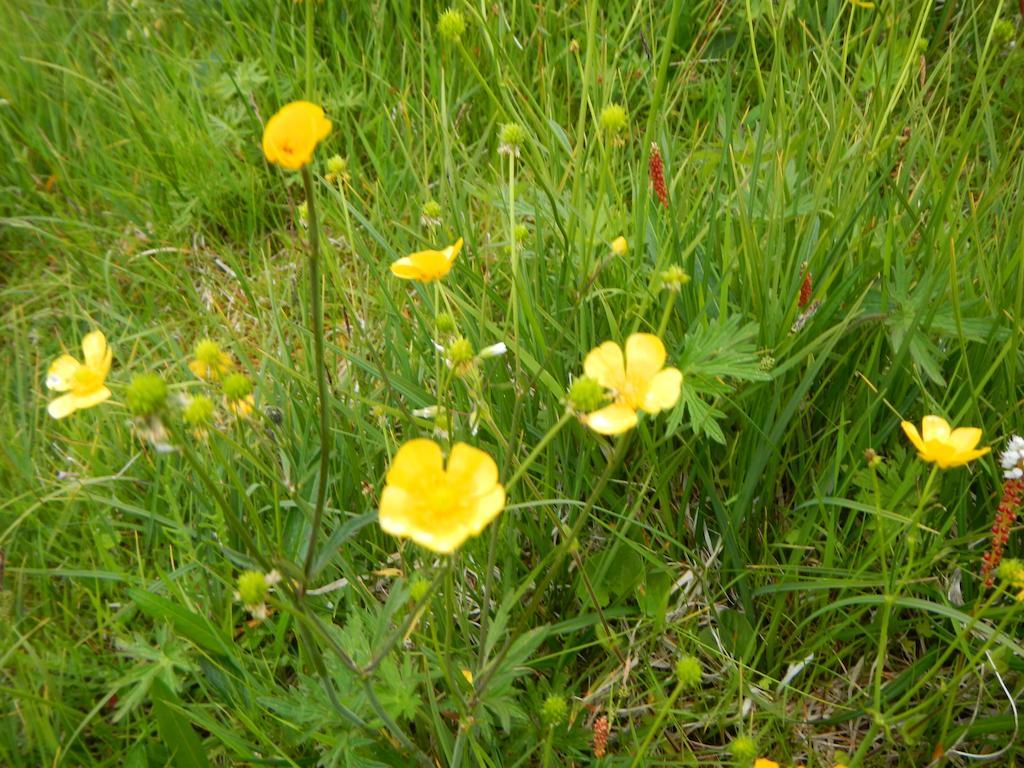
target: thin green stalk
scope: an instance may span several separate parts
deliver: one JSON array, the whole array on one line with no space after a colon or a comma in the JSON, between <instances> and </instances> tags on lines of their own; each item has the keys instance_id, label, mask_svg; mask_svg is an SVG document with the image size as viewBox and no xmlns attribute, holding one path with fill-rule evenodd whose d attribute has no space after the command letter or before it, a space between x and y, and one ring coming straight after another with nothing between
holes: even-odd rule
<instances>
[{"instance_id":1,"label":"thin green stalk","mask_svg":"<svg viewBox=\"0 0 1024 768\"><path fill-rule=\"evenodd\" d=\"M308 210L309 258L310 286L312 309L312 325L317 383L318 382L320 458L313 518L304 565L304 583L309 581L314 560L317 539L321 524L325 502L331 445L328 416L328 392L324 354L324 323L322 301L322 282L320 266L319 231L312 175L308 166L303 166L302 173Z\"/></svg>"},{"instance_id":2,"label":"thin green stalk","mask_svg":"<svg viewBox=\"0 0 1024 768\"><path fill-rule=\"evenodd\" d=\"M634 759L630 764L630 768L636 768L644 763L647 756L647 750L659 729L661 724L669 712L684 689L683 683L677 682L676 686L665 703L659 710L654 720L649 727L645 736L639 747L636 749Z\"/></svg>"},{"instance_id":3,"label":"thin green stalk","mask_svg":"<svg viewBox=\"0 0 1024 768\"><path fill-rule=\"evenodd\" d=\"M446 566L438 569L423 596L417 601L409 612L405 621L391 632L375 653L368 664L363 667L362 675L370 675L380 664L394 646L406 633L436 591L446 571L450 570L453 560L449 558Z\"/></svg>"},{"instance_id":4,"label":"thin green stalk","mask_svg":"<svg viewBox=\"0 0 1024 768\"><path fill-rule=\"evenodd\" d=\"M490 598L493 585L493 573L496 561L497 545L502 518L491 525L487 564L484 579L484 587L480 609L479 654L478 669L482 669L485 662L486 637L488 632ZM553 425L519 466L505 485L506 494L520 479L550 442L573 417L572 412L567 410L557 422Z\"/></svg>"}]
</instances>

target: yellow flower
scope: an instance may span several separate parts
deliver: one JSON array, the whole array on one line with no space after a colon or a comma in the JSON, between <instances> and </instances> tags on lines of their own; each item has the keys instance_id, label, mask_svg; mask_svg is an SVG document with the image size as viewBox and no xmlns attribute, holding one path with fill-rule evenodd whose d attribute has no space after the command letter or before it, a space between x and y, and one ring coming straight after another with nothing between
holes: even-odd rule
<instances>
[{"instance_id":1,"label":"yellow flower","mask_svg":"<svg viewBox=\"0 0 1024 768\"><path fill-rule=\"evenodd\" d=\"M196 346L194 352L194 359L188 363L188 367L198 378L209 381L215 381L229 372L233 366L233 360L229 354L222 351L217 343L209 339L202 339Z\"/></svg>"},{"instance_id":2,"label":"yellow flower","mask_svg":"<svg viewBox=\"0 0 1024 768\"><path fill-rule=\"evenodd\" d=\"M755 762L753 768L780 768L780 764L778 762L765 758L758 758Z\"/></svg>"},{"instance_id":3,"label":"yellow flower","mask_svg":"<svg viewBox=\"0 0 1024 768\"><path fill-rule=\"evenodd\" d=\"M620 236L611 242L611 249L614 254L620 256L624 255L628 249L628 242L624 236Z\"/></svg>"},{"instance_id":4,"label":"yellow flower","mask_svg":"<svg viewBox=\"0 0 1024 768\"><path fill-rule=\"evenodd\" d=\"M262 147L267 160L288 169L297 170L309 163L317 144L330 133L333 124L325 116L322 108L307 101L295 101L286 105L270 118L264 129Z\"/></svg>"},{"instance_id":5,"label":"yellow flower","mask_svg":"<svg viewBox=\"0 0 1024 768\"><path fill-rule=\"evenodd\" d=\"M386 485L380 499L379 522L383 531L398 537L410 538L422 546L439 553L452 553L469 537L478 535L503 509L505 502L504 488L498 481L498 469L493 459L485 452L460 442L453 447L445 468L440 446L430 439L414 439L404 444L398 451L387 474Z\"/></svg>"},{"instance_id":6,"label":"yellow flower","mask_svg":"<svg viewBox=\"0 0 1024 768\"><path fill-rule=\"evenodd\" d=\"M49 390L66 393L49 403L47 410L52 418L61 419L76 411L94 406L108 399L112 394L104 383L112 363L112 352L103 333L97 330L89 333L82 340L84 364L68 354L63 354L52 363L47 374L46 385Z\"/></svg>"},{"instance_id":7,"label":"yellow flower","mask_svg":"<svg viewBox=\"0 0 1024 768\"><path fill-rule=\"evenodd\" d=\"M673 406L679 398L682 379L682 373L674 368L665 368L666 352L663 343L656 335L640 333L631 335L626 341L625 356L618 344L610 341L603 343L588 354L584 363L585 374L610 392L615 402L585 416L585 423L592 429L602 434L613 435L627 431L636 425L638 409L653 415Z\"/></svg>"},{"instance_id":8,"label":"yellow flower","mask_svg":"<svg viewBox=\"0 0 1024 768\"><path fill-rule=\"evenodd\" d=\"M982 436L982 430L973 427L951 428L947 421L939 416L930 415L923 418L920 434L915 425L905 420L901 425L907 436L917 449L921 459L928 462L933 462L943 469L960 466L988 453L991 448L975 449Z\"/></svg>"},{"instance_id":9,"label":"yellow flower","mask_svg":"<svg viewBox=\"0 0 1024 768\"><path fill-rule=\"evenodd\" d=\"M391 272L398 277L404 279L416 280L426 283L442 278L450 271L454 261L463 246L463 239L459 238L455 243L442 250L427 250L416 252L395 261L391 264Z\"/></svg>"}]
</instances>

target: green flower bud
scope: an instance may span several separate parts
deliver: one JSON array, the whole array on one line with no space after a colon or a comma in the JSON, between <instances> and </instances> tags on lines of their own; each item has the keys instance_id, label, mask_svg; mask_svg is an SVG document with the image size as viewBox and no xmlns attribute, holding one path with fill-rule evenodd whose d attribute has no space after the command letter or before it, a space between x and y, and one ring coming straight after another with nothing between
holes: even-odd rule
<instances>
[{"instance_id":1,"label":"green flower bud","mask_svg":"<svg viewBox=\"0 0 1024 768\"><path fill-rule=\"evenodd\" d=\"M268 593L268 587L264 574L258 571L250 570L240 574L237 581L237 590L239 598L244 605L258 605L264 602Z\"/></svg>"},{"instance_id":2,"label":"green flower bud","mask_svg":"<svg viewBox=\"0 0 1024 768\"><path fill-rule=\"evenodd\" d=\"M249 396L253 391L253 385L251 380L245 374L239 373L234 373L225 378L222 386L225 397L230 401L235 401L242 400Z\"/></svg>"},{"instance_id":3,"label":"green flower bud","mask_svg":"<svg viewBox=\"0 0 1024 768\"><path fill-rule=\"evenodd\" d=\"M210 398L204 395L200 395L192 398L184 407L182 413L182 417L186 424L192 427L202 427L208 425L212 420L214 409L214 403Z\"/></svg>"},{"instance_id":4,"label":"green flower bud","mask_svg":"<svg viewBox=\"0 0 1024 768\"><path fill-rule=\"evenodd\" d=\"M330 157L326 162L327 171L334 176L344 178L347 174L348 168L348 164L347 160L336 154Z\"/></svg>"},{"instance_id":5,"label":"green flower bud","mask_svg":"<svg viewBox=\"0 0 1024 768\"><path fill-rule=\"evenodd\" d=\"M206 338L197 343L194 353L197 360L207 366L215 367L220 365L221 361L222 351L219 345L213 340Z\"/></svg>"},{"instance_id":6,"label":"green flower bud","mask_svg":"<svg viewBox=\"0 0 1024 768\"><path fill-rule=\"evenodd\" d=\"M698 687L702 681L703 671L701 663L695 656L689 655L683 655L677 662L675 668L675 672L678 683L683 689Z\"/></svg>"},{"instance_id":7,"label":"green flower bud","mask_svg":"<svg viewBox=\"0 0 1024 768\"><path fill-rule=\"evenodd\" d=\"M524 128L517 123L507 123L502 125L499 134L499 148L498 150L500 154L513 154L518 157L522 146L525 142L527 136Z\"/></svg>"},{"instance_id":8,"label":"green flower bud","mask_svg":"<svg viewBox=\"0 0 1024 768\"><path fill-rule=\"evenodd\" d=\"M565 697L557 694L550 694L543 702L540 712L540 717L543 724L547 727L552 728L557 726L565 721L568 714L568 706Z\"/></svg>"},{"instance_id":9,"label":"green flower bud","mask_svg":"<svg viewBox=\"0 0 1024 768\"><path fill-rule=\"evenodd\" d=\"M451 336L457 332L457 325L453 316L449 313L439 313L435 320L435 326L439 335L443 337Z\"/></svg>"},{"instance_id":10,"label":"green flower bud","mask_svg":"<svg viewBox=\"0 0 1024 768\"><path fill-rule=\"evenodd\" d=\"M149 416L162 409L166 402L167 396L167 385L161 377L155 374L148 373L134 376L125 393L125 402L131 414L136 417L144 417Z\"/></svg>"},{"instance_id":11,"label":"green flower bud","mask_svg":"<svg viewBox=\"0 0 1024 768\"><path fill-rule=\"evenodd\" d=\"M677 265L672 265L660 273L660 276L664 289L679 292L683 286L690 282L690 277L683 268Z\"/></svg>"},{"instance_id":12,"label":"green flower bud","mask_svg":"<svg viewBox=\"0 0 1024 768\"><path fill-rule=\"evenodd\" d=\"M465 18L461 12L452 8L450 8L442 13L438 20L437 29L439 35L443 40L453 43L458 43L465 31L466 27L466 23Z\"/></svg>"},{"instance_id":13,"label":"green flower bud","mask_svg":"<svg viewBox=\"0 0 1024 768\"><path fill-rule=\"evenodd\" d=\"M303 201L298 207L297 211L298 213L299 220L304 223L308 220L308 201Z\"/></svg>"},{"instance_id":14,"label":"green flower bud","mask_svg":"<svg viewBox=\"0 0 1024 768\"><path fill-rule=\"evenodd\" d=\"M583 376L575 380L569 390L567 397L567 402L572 409L580 413L590 413L600 408L607 399L606 391L596 380Z\"/></svg>"},{"instance_id":15,"label":"green flower bud","mask_svg":"<svg viewBox=\"0 0 1024 768\"><path fill-rule=\"evenodd\" d=\"M1007 19L999 19L995 24L992 31L993 40L996 46L1001 47L1005 46L1014 38L1016 30L1012 22Z\"/></svg>"},{"instance_id":16,"label":"green flower bud","mask_svg":"<svg viewBox=\"0 0 1024 768\"><path fill-rule=\"evenodd\" d=\"M525 241L529 235L529 228L524 224L520 223L515 225L514 230L514 238L517 243L521 243Z\"/></svg>"},{"instance_id":17,"label":"green flower bud","mask_svg":"<svg viewBox=\"0 0 1024 768\"><path fill-rule=\"evenodd\" d=\"M605 133L611 136L616 136L624 131L628 125L628 119L626 111L621 105L613 103L604 107L599 116L599 126Z\"/></svg>"},{"instance_id":18,"label":"green flower bud","mask_svg":"<svg viewBox=\"0 0 1024 768\"><path fill-rule=\"evenodd\" d=\"M448 359L453 367L470 362L474 359L475 353L471 342L465 338L460 336L451 342L446 349L446 355Z\"/></svg>"},{"instance_id":19,"label":"green flower bud","mask_svg":"<svg viewBox=\"0 0 1024 768\"><path fill-rule=\"evenodd\" d=\"M741 762L748 764L757 758L758 754L758 746L756 740L748 736L737 736L729 745L728 749L735 759Z\"/></svg>"}]
</instances>

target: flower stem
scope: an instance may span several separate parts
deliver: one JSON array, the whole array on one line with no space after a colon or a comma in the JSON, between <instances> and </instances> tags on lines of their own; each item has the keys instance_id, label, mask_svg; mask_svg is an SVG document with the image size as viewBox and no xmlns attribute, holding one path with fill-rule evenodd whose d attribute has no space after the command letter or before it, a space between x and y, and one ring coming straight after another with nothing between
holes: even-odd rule
<instances>
[{"instance_id":1,"label":"flower stem","mask_svg":"<svg viewBox=\"0 0 1024 768\"><path fill-rule=\"evenodd\" d=\"M305 58L306 92L307 98L311 101L315 101L313 90L314 85L313 70L313 31L314 27L313 20L313 1L305 3Z\"/></svg>"},{"instance_id":2,"label":"flower stem","mask_svg":"<svg viewBox=\"0 0 1024 768\"><path fill-rule=\"evenodd\" d=\"M486 570L484 574L484 587L480 609L479 657L478 668L482 669L485 662L486 642L489 620L489 610L497 548L502 517L491 526ZM531 465L550 442L572 418L572 412L567 410L557 422L553 425L519 466L505 485L506 494L520 479Z\"/></svg>"},{"instance_id":3,"label":"flower stem","mask_svg":"<svg viewBox=\"0 0 1024 768\"><path fill-rule=\"evenodd\" d=\"M312 310L312 327L319 401L319 420L320 458L313 518L303 571L305 583L309 581L313 564L317 538L321 525L325 500L331 446L328 419L328 393L324 352L324 328L319 243L319 231L312 176L308 166L303 166L302 173L308 211L309 267Z\"/></svg>"}]
</instances>

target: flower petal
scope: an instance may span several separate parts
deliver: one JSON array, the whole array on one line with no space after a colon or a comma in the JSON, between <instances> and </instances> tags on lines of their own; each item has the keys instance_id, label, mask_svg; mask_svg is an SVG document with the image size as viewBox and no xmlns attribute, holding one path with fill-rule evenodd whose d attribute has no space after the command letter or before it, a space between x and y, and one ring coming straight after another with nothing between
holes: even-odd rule
<instances>
[{"instance_id":1,"label":"flower petal","mask_svg":"<svg viewBox=\"0 0 1024 768\"><path fill-rule=\"evenodd\" d=\"M955 448L960 451L970 451L975 448L982 437L982 430L974 427L962 427L951 430L949 437L949 443Z\"/></svg>"},{"instance_id":2,"label":"flower petal","mask_svg":"<svg viewBox=\"0 0 1024 768\"><path fill-rule=\"evenodd\" d=\"M47 372L46 385L48 389L63 392L69 390L73 379L81 366L80 362L68 354L63 354L52 363Z\"/></svg>"},{"instance_id":3,"label":"flower petal","mask_svg":"<svg viewBox=\"0 0 1024 768\"><path fill-rule=\"evenodd\" d=\"M637 413L626 405L615 403L586 415L585 422L589 427L600 434L611 435L619 434L627 431L635 426L637 422Z\"/></svg>"},{"instance_id":4,"label":"flower petal","mask_svg":"<svg viewBox=\"0 0 1024 768\"><path fill-rule=\"evenodd\" d=\"M607 341L592 350L585 359L584 364L585 375L597 381L603 388L614 390L623 390L626 382L625 365L622 350L615 342Z\"/></svg>"},{"instance_id":5,"label":"flower petal","mask_svg":"<svg viewBox=\"0 0 1024 768\"><path fill-rule=\"evenodd\" d=\"M919 452L923 452L925 448L924 443L915 424L905 420L901 422L901 426L907 437Z\"/></svg>"},{"instance_id":6,"label":"flower petal","mask_svg":"<svg viewBox=\"0 0 1024 768\"><path fill-rule=\"evenodd\" d=\"M662 410L670 408L675 405L679 398L682 380L682 373L676 368L667 368L658 372L652 379L645 395L642 408L647 413L655 414Z\"/></svg>"},{"instance_id":7,"label":"flower petal","mask_svg":"<svg viewBox=\"0 0 1024 768\"><path fill-rule=\"evenodd\" d=\"M420 438L409 441L402 445L394 457L388 471L386 481L388 486L396 486L414 494L420 494L434 487L443 480L443 458L440 446L432 440Z\"/></svg>"},{"instance_id":8,"label":"flower petal","mask_svg":"<svg viewBox=\"0 0 1024 768\"><path fill-rule=\"evenodd\" d=\"M951 431L950 426L946 420L938 416L932 415L928 415L923 418L921 435L924 442L927 443L931 441L947 441Z\"/></svg>"},{"instance_id":9,"label":"flower petal","mask_svg":"<svg viewBox=\"0 0 1024 768\"><path fill-rule=\"evenodd\" d=\"M462 249L463 243L463 238L460 237L454 244L444 249L444 253L445 259L450 269L456 257Z\"/></svg>"},{"instance_id":10,"label":"flower petal","mask_svg":"<svg viewBox=\"0 0 1024 768\"><path fill-rule=\"evenodd\" d=\"M498 468L492 457L483 451L461 442L454 445L448 460L447 471L448 481L461 495L474 497L483 495L492 491L498 483Z\"/></svg>"},{"instance_id":11,"label":"flower petal","mask_svg":"<svg viewBox=\"0 0 1024 768\"><path fill-rule=\"evenodd\" d=\"M82 339L82 346L84 358L84 364L101 378L105 378L110 369L112 354L104 334L97 330L89 333Z\"/></svg>"},{"instance_id":12,"label":"flower petal","mask_svg":"<svg viewBox=\"0 0 1024 768\"><path fill-rule=\"evenodd\" d=\"M639 333L630 335L626 342L625 354L626 362L626 376L641 392L645 390L653 378L664 366L667 355L663 342L654 334Z\"/></svg>"},{"instance_id":13,"label":"flower petal","mask_svg":"<svg viewBox=\"0 0 1024 768\"><path fill-rule=\"evenodd\" d=\"M420 280L425 280L423 272L419 266L412 258L407 256L399 259L392 263L390 268L392 273L398 277L403 279Z\"/></svg>"},{"instance_id":14,"label":"flower petal","mask_svg":"<svg viewBox=\"0 0 1024 768\"><path fill-rule=\"evenodd\" d=\"M469 535L476 536L490 523L494 520L504 507L506 498L504 489L501 485L497 485L484 495L475 501L471 516L465 523Z\"/></svg>"},{"instance_id":15,"label":"flower petal","mask_svg":"<svg viewBox=\"0 0 1024 768\"><path fill-rule=\"evenodd\" d=\"M413 505L415 504L415 498L402 488L396 485L388 485L383 490L379 505L379 524L382 530L391 535L400 537L408 536L412 528Z\"/></svg>"},{"instance_id":16,"label":"flower petal","mask_svg":"<svg viewBox=\"0 0 1024 768\"><path fill-rule=\"evenodd\" d=\"M80 395L69 393L62 396L49 403L47 409L49 415L56 419L61 419L76 411L94 406L108 399L112 395L107 387L101 387L85 395Z\"/></svg>"}]
</instances>

